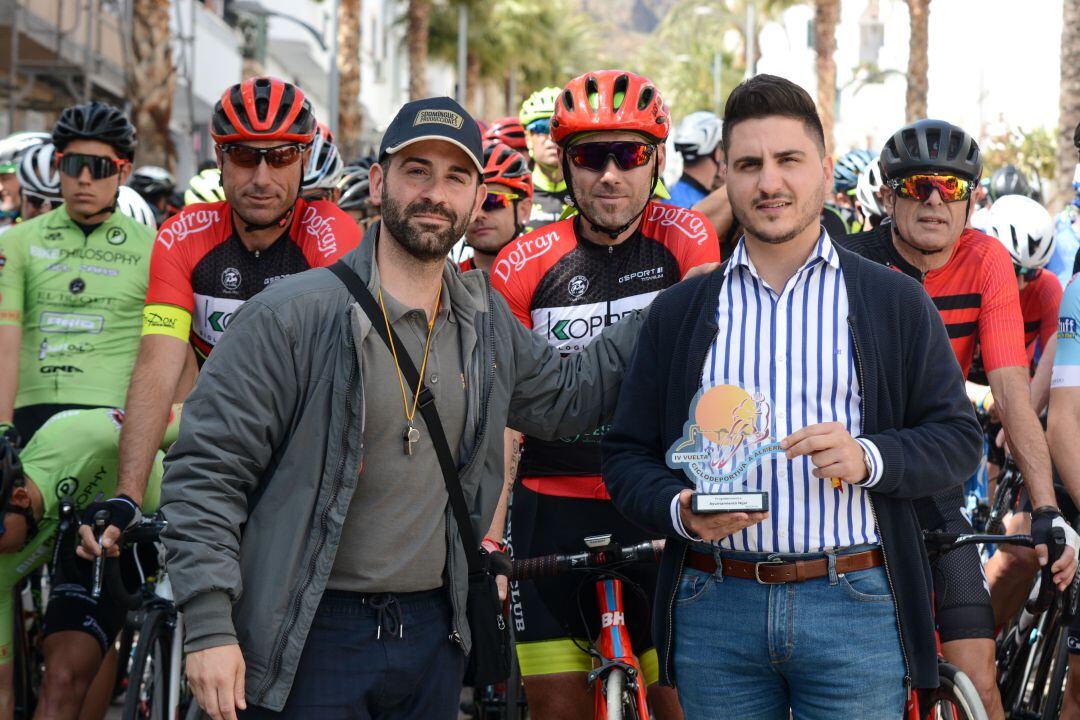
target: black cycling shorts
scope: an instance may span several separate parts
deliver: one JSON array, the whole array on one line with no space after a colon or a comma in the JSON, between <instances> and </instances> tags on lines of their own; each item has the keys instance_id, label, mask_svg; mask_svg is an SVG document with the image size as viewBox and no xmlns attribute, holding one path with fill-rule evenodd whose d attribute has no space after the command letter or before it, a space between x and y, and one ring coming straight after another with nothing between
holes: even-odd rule
<instances>
[{"instance_id":1,"label":"black cycling shorts","mask_svg":"<svg viewBox=\"0 0 1080 720\"><path fill-rule=\"evenodd\" d=\"M91 595L93 564L80 558L75 558L76 578L66 578L61 568L56 568L44 618L43 632L46 637L54 633L72 631L88 634L97 640L103 657L113 644L123 626L127 612L125 608L111 599L107 584L103 584L101 595L96 601ZM127 588L131 591L138 585L139 576L130 550L125 550L120 557L121 575ZM150 547L144 548L140 546L140 559L144 573L153 574L157 568L156 552Z\"/></svg>"},{"instance_id":2,"label":"black cycling shorts","mask_svg":"<svg viewBox=\"0 0 1080 720\"><path fill-rule=\"evenodd\" d=\"M564 497L537 493L520 484L514 490L507 537L513 556L520 559L555 553L576 553L586 550L584 537L612 533L614 543L626 546L655 538L622 518L610 501ZM600 626L595 583L579 572L558 577L511 582L511 601L517 642L532 642L562 638L597 638ZM623 582L623 601L634 651L639 654L653 645L651 635L651 607L655 590L658 567L656 563L635 563L614 569L640 587L640 593ZM577 601L579 597L586 624L582 624Z\"/></svg>"},{"instance_id":3,"label":"black cycling shorts","mask_svg":"<svg viewBox=\"0 0 1080 720\"><path fill-rule=\"evenodd\" d=\"M976 546L970 545L950 551L930 561L934 587L935 619L941 642L983 638L991 639L995 637L995 623L988 585L980 555ZM922 527L927 530L954 533L973 533L973 528L962 511L964 501L962 488L958 487L932 497L918 500L914 504Z\"/></svg>"}]
</instances>

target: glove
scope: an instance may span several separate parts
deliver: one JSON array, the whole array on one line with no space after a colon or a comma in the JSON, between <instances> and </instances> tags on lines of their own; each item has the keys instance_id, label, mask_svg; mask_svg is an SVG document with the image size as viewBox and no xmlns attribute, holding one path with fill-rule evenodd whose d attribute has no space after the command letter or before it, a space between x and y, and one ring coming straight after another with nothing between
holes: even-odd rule
<instances>
[{"instance_id":1,"label":"glove","mask_svg":"<svg viewBox=\"0 0 1080 720\"><path fill-rule=\"evenodd\" d=\"M115 526L123 532L136 525L142 519L141 511L137 503L131 498L122 494L103 502L93 502L86 507L82 515L82 525L94 527L94 518L98 512L104 510L109 514L106 522L106 527Z\"/></svg>"}]
</instances>

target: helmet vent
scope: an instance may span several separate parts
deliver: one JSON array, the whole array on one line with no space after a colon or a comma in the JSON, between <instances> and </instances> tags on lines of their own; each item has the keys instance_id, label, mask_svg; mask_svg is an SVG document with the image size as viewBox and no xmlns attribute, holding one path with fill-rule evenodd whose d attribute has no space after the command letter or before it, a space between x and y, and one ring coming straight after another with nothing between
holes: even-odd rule
<instances>
[{"instance_id":1,"label":"helmet vent","mask_svg":"<svg viewBox=\"0 0 1080 720\"><path fill-rule=\"evenodd\" d=\"M637 105L637 109L641 111L645 110L653 101L656 93L652 86L646 86L640 93Z\"/></svg>"},{"instance_id":2,"label":"helmet vent","mask_svg":"<svg viewBox=\"0 0 1080 720\"><path fill-rule=\"evenodd\" d=\"M562 93L562 100L564 107L567 112L572 112L574 103L573 100L573 96L570 90L567 90Z\"/></svg>"},{"instance_id":3,"label":"helmet vent","mask_svg":"<svg viewBox=\"0 0 1080 720\"><path fill-rule=\"evenodd\" d=\"M926 136L928 152L928 157L931 159L936 159L939 157L940 145L940 130L936 129L931 129L926 132Z\"/></svg>"},{"instance_id":4,"label":"helmet vent","mask_svg":"<svg viewBox=\"0 0 1080 720\"><path fill-rule=\"evenodd\" d=\"M629 78L624 74L617 76L613 84L612 102L613 110L617 110L621 108L629 83Z\"/></svg>"},{"instance_id":5,"label":"helmet vent","mask_svg":"<svg viewBox=\"0 0 1080 720\"><path fill-rule=\"evenodd\" d=\"M595 111L598 107L598 97L599 93L598 82L594 76L590 76L586 79L585 86L585 94L590 107Z\"/></svg>"}]
</instances>

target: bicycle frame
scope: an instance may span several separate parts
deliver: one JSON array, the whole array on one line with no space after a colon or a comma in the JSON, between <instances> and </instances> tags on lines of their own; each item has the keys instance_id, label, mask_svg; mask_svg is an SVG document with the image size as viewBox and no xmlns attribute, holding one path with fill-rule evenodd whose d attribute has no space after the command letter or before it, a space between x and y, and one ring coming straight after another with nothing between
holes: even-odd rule
<instances>
[{"instance_id":1,"label":"bicycle frame","mask_svg":"<svg viewBox=\"0 0 1080 720\"><path fill-rule=\"evenodd\" d=\"M646 687L639 660L634 656L630 637L626 624L622 593L622 582L619 578L604 576L596 581L597 598L601 615L601 630L595 646L602 657L600 666L589 674L589 682L594 685L595 697L595 718L608 718L607 696L605 690L606 680L612 669L619 668L625 673L628 686L632 686L640 720L648 720L649 716L646 693Z\"/></svg>"}]
</instances>

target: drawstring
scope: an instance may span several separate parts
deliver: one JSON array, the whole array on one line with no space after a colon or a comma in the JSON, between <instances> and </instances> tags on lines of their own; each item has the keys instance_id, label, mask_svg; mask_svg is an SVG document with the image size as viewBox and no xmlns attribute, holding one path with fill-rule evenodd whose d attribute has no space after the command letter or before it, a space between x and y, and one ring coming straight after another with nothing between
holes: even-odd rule
<instances>
[{"instance_id":1,"label":"drawstring","mask_svg":"<svg viewBox=\"0 0 1080 720\"><path fill-rule=\"evenodd\" d=\"M381 639L381 634L384 628L390 637L403 638L403 626L401 608L395 595L391 594L379 594L368 597L367 602L377 613L377 639Z\"/></svg>"}]
</instances>

